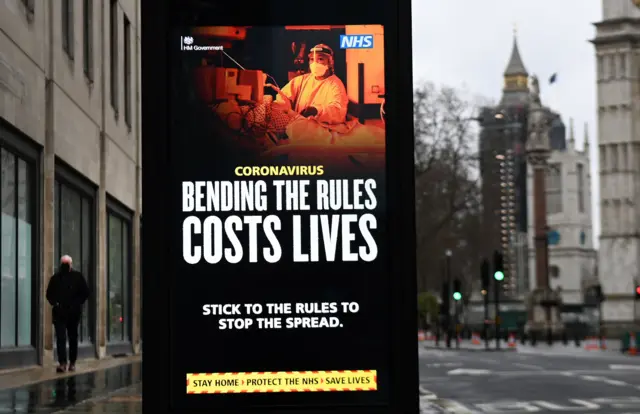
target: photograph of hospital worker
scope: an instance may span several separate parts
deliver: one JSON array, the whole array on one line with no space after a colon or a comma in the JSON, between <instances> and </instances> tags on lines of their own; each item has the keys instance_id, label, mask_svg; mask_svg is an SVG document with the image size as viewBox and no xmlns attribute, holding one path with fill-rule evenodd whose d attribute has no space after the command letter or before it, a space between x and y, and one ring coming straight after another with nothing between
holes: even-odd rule
<instances>
[{"instance_id":1,"label":"photograph of hospital worker","mask_svg":"<svg viewBox=\"0 0 640 414\"><path fill-rule=\"evenodd\" d=\"M291 144L362 144L366 145L375 144L384 146L384 129L365 127L359 123L358 119L348 114L349 98L344 83L334 72L335 58L333 49L325 44L317 44L309 50L308 59L308 66L309 72L295 77L288 82L276 95L274 106L275 111L282 110L290 116L285 130L286 137ZM279 149L276 153L283 153L286 149Z\"/></svg>"},{"instance_id":2,"label":"photograph of hospital worker","mask_svg":"<svg viewBox=\"0 0 640 414\"><path fill-rule=\"evenodd\" d=\"M194 30L194 44L212 46L213 50L185 54L195 76L196 95L214 114L212 139L235 157L254 162L274 162L287 164L324 163L335 165L345 163L351 166L356 158L358 166L365 165L378 170L384 163L386 141L384 107L384 47L382 26L356 26L332 27L325 30L302 26L272 27L203 27ZM377 40L367 49L341 47L342 35L375 35Z\"/></svg>"},{"instance_id":3,"label":"photograph of hospital worker","mask_svg":"<svg viewBox=\"0 0 640 414\"><path fill-rule=\"evenodd\" d=\"M344 124L346 120L348 101L346 89L343 82L334 72L334 54L332 49L323 43L312 47L308 56L310 73L297 76L282 88L281 93L277 95L276 102L285 103L290 103L293 110L304 117L314 119L323 125L330 126Z\"/></svg>"}]
</instances>

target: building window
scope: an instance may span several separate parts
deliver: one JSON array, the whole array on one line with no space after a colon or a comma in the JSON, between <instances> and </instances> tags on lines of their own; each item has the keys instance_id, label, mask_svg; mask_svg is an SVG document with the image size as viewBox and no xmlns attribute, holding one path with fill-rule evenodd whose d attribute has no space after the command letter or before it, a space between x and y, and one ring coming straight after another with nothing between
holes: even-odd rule
<instances>
[{"instance_id":1,"label":"building window","mask_svg":"<svg viewBox=\"0 0 640 414\"><path fill-rule=\"evenodd\" d=\"M131 25L127 17L125 15L124 22L124 28L123 32L124 38L124 108L125 112L124 117L126 125L130 128L131 126L131 58Z\"/></svg>"},{"instance_id":2,"label":"building window","mask_svg":"<svg viewBox=\"0 0 640 414\"><path fill-rule=\"evenodd\" d=\"M92 197L88 196L63 182L56 180L54 188L54 264L57 265L61 256L68 255L72 257L74 268L82 273L86 280L91 292L90 297L84 305L79 332L79 343L94 343L95 302L94 285L94 262L93 258L94 238L94 226L93 201Z\"/></svg>"},{"instance_id":3,"label":"building window","mask_svg":"<svg viewBox=\"0 0 640 414\"><path fill-rule=\"evenodd\" d=\"M84 47L83 54L83 60L84 72L87 78L91 81L93 81L93 0L83 0L83 43Z\"/></svg>"},{"instance_id":4,"label":"building window","mask_svg":"<svg viewBox=\"0 0 640 414\"><path fill-rule=\"evenodd\" d=\"M606 76L610 79L612 79L615 77L616 71L615 59L613 54L611 54L607 56L609 64L608 72L608 76Z\"/></svg>"},{"instance_id":5,"label":"building window","mask_svg":"<svg viewBox=\"0 0 640 414\"><path fill-rule=\"evenodd\" d=\"M549 274L550 278L556 279L560 277L560 270L559 266L555 265L551 265L549 268Z\"/></svg>"},{"instance_id":6,"label":"building window","mask_svg":"<svg viewBox=\"0 0 640 414\"><path fill-rule=\"evenodd\" d=\"M583 164L579 163L576 170L577 178L577 189L578 207L578 211L582 214L585 210L585 197L584 174L584 168Z\"/></svg>"},{"instance_id":7,"label":"building window","mask_svg":"<svg viewBox=\"0 0 640 414\"><path fill-rule=\"evenodd\" d=\"M1 212L0 231L1 235L0 264L0 348L10 348L30 346L34 344L32 330L33 321L34 289L35 285L33 281L34 272L33 259L35 234L34 221L35 216L34 203L34 177L33 166L7 150L1 148L0 165L0 188Z\"/></svg>"},{"instance_id":8,"label":"building window","mask_svg":"<svg viewBox=\"0 0 640 414\"><path fill-rule=\"evenodd\" d=\"M603 77L604 67L604 57L602 56L598 56L597 59L597 78L598 80L602 80L604 76Z\"/></svg>"},{"instance_id":9,"label":"building window","mask_svg":"<svg viewBox=\"0 0 640 414\"><path fill-rule=\"evenodd\" d=\"M110 213L108 217L108 293L108 312L107 321L109 342L121 342L130 341L131 337L131 258L131 234L129 221L116 214Z\"/></svg>"},{"instance_id":10,"label":"building window","mask_svg":"<svg viewBox=\"0 0 640 414\"><path fill-rule=\"evenodd\" d=\"M111 0L110 9L110 80L111 104L117 115L119 107L118 106L118 51L117 47L118 43L118 5L117 0Z\"/></svg>"},{"instance_id":11,"label":"building window","mask_svg":"<svg viewBox=\"0 0 640 414\"><path fill-rule=\"evenodd\" d=\"M621 53L619 57L620 58L619 69L619 78L625 78L626 76L626 55L625 53Z\"/></svg>"},{"instance_id":12,"label":"building window","mask_svg":"<svg viewBox=\"0 0 640 414\"><path fill-rule=\"evenodd\" d=\"M74 19L73 14L74 4L74 0L61 0L62 10L62 45L63 49L67 54L70 59L74 59Z\"/></svg>"},{"instance_id":13,"label":"building window","mask_svg":"<svg viewBox=\"0 0 640 414\"><path fill-rule=\"evenodd\" d=\"M554 164L550 164L547 171L546 186L547 214L556 214L562 212L562 171L561 164L556 163Z\"/></svg>"}]
</instances>

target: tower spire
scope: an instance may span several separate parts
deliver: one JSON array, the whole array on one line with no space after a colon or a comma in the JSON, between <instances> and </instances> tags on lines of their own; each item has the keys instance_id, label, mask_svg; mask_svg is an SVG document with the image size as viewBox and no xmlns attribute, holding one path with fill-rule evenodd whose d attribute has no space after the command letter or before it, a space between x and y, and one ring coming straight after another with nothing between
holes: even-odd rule
<instances>
[{"instance_id":1,"label":"tower spire","mask_svg":"<svg viewBox=\"0 0 640 414\"><path fill-rule=\"evenodd\" d=\"M585 122L584 125L584 141L583 145L584 151L588 157L589 154L589 148L590 142L589 144L590 138L589 140L588 126L588 122Z\"/></svg>"},{"instance_id":2,"label":"tower spire","mask_svg":"<svg viewBox=\"0 0 640 414\"><path fill-rule=\"evenodd\" d=\"M574 127L574 123L573 118L570 118L570 124L569 129L570 127L569 136L569 150L571 151L575 150L575 140Z\"/></svg>"},{"instance_id":3,"label":"tower spire","mask_svg":"<svg viewBox=\"0 0 640 414\"><path fill-rule=\"evenodd\" d=\"M504 80L503 95L501 101L501 105L509 106L510 105L526 105L529 100L529 74L523 62L519 49L517 35L517 28L514 23L513 32L513 39L511 53L507 65L503 74Z\"/></svg>"},{"instance_id":4,"label":"tower spire","mask_svg":"<svg viewBox=\"0 0 640 414\"><path fill-rule=\"evenodd\" d=\"M514 76L518 75L527 77L528 73L521 57L518 45L517 38L517 29L514 25L513 36L513 41L511 55L508 63L504 73L505 77L510 76Z\"/></svg>"}]
</instances>

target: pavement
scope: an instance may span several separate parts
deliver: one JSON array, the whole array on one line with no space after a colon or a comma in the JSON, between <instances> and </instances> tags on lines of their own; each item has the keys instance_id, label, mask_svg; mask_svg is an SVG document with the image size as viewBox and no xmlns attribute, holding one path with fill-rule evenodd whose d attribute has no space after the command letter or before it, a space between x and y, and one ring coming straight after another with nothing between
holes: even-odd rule
<instances>
[{"instance_id":1,"label":"pavement","mask_svg":"<svg viewBox=\"0 0 640 414\"><path fill-rule=\"evenodd\" d=\"M125 364L107 369L74 374L59 374L57 378L12 388L0 389L0 414L30 414L34 413L43 414L96 414L101 413L117 414L122 413L133 414L142 413L141 362Z\"/></svg>"},{"instance_id":2,"label":"pavement","mask_svg":"<svg viewBox=\"0 0 640 414\"><path fill-rule=\"evenodd\" d=\"M613 351L589 351L575 347L556 346L518 347L510 352L474 352L472 346L463 346L458 350L437 349L419 344L420 382L426 404L424 413L553 413L562 412L610 414L640 414L640 356L629 356Z\"/></svg>"}]
</instances>

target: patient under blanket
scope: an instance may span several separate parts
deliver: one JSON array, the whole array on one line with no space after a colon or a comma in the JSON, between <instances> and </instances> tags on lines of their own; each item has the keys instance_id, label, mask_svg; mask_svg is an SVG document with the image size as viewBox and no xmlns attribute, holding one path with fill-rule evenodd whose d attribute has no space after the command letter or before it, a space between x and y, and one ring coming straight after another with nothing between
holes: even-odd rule
<instances>
[{"instance_id":1,"label":"patient under blanket","mask_svg":"<svg viewBox=\"0 0 640 414\"><path fill-rule=\"evenodd\" d=\"M240 106L235 102L225 102L217 107L215 111L227 124L231 129L238 130L258 138L266 133L272 133L282 140L282 144L303 145L307 144L315 146L330 145L368 146L385 146L385 132L383 128L362 124L348 114L345 124L324 124L319 122L312 117L306 118L296 112L275 103L267 104L262 103L249 106Z\"/></svg>"}]
</instances>

